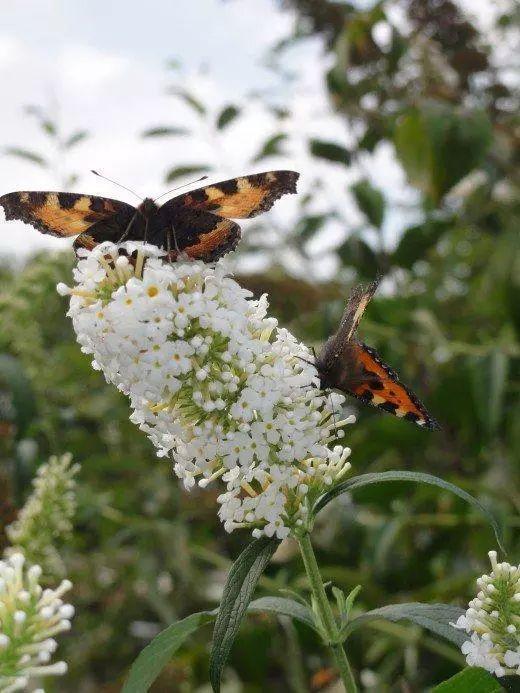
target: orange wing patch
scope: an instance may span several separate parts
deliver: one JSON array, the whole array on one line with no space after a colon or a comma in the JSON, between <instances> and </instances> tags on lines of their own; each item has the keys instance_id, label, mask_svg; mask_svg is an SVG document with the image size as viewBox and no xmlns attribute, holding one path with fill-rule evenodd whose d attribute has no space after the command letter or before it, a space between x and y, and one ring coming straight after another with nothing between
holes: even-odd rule
<instances>
[{"instance_id":1,"label":"orange wing patch","mask_svg":"<svg viewBox=\"0 0 520 693\"><path fill-rule=\"evenodd\" d=\"M109 199L69 193L45 192L32 191L11 193L0 197L0 205L4 208L6 220L18 219L31 225L42 233L63 237L78 235L86 230L96 223L109 218L116 214L124 203Z\"/></svg>"},{"instance_id":2,"label":"orange wing patch","mask_svg":"<svg viewBox=\"0 0 520 693\"><path fill-rule=\"evenodd\" d=\"M356 372L360 373L359 378L353 379L349 387L349 393L363 401L390 413L400 418L404 418L431 430L439 429L439 425L429 414L424 406L414 393L400 381L396 372L382 361L374 349L360 342L351 343L352 357Z\"/></svg>"},{"instance_id":3,"label":"orange wing patch","mask_svg":"<svg viewBox=\"0 0 520 693\"><path fill-rule=\"evenodd\" d=\"M273 171L231 179L190 192L175 198L171 202L192 209L197 209L209 211L219 216L235 218L250 218L270 209L276 200L286 193L296 193L296 183L300 174L292 171Z\"/></svg>"}]
</instances>

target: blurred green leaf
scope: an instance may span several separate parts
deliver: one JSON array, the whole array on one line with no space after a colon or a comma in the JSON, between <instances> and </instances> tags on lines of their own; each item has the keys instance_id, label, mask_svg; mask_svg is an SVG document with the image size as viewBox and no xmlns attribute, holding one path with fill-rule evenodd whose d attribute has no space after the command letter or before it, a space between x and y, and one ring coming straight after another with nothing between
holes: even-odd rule
<instances>
[{"instance_id":1,"label":"blurred green leaf","mask_svg":"<svg viewBox=\"0 0 520 693\"><path fill-rule=\"evenodd\" d=\"M216 124L218 129L221 130L228 126L240 113L240 110L236 107L232 105L228 105L222 110L218 116Z\"/></svg>"},{"instance_id":2,"label":"blurred green leaf","mask_svg":"<svg viewBox=\"0 0 520 693\"><path fill-rule=\"evenodd\" d=\"M89 136L87 131L82 130L74 133L67 139L65 140L64 145L65 149L70 149L86 139Z\"/></svg>"},{"instance_id":3,"label":"blurred green leaf","mask_svg":"<svg viewBox=\"0 0 520 693\"><path fill-rule=\"evenodd\" d=\"M317 215L305 215L299 219L294 232L297 239L303 242L310 240L323 226L327 219L327 215L323 214Z\"/></svg>"},{"instance_id":4,"label":"blurred green leaf","mask_svg":"<svg viewBox=\"0 0 520 693\"><path fill-rule=\"evenodd\" d=\"M175 181L180 178L192 175L200 174L209 172L212 169L208 166L204 165L193 165L189 166L179 166L172 169L166 174L166 183L170 183Z\"/></svg>"},{"instance_id":5,"label":"blurred green leaf","mask_svg":"<svg viewBox=\"0 0 520 693\"><path fill-rule=\"evenodd\" d=\"M170 625L152 640L141 652L132 665L121 693L145 693L153 683L174 654L190 635L200 627L212 621L214 617L214 612L198 612Z\"/></svg>"},{"instance_id":6,"label":"blurred green leaf","mask_svg":"<svg viewBox=\"0 0 520 693\"><path fill-rule=\"evenodd\" d=\"M349 165L351 160L351 155L348 149L343 146L333 142L315 139L311 139L309 145L310 152L313 156L334 162Z\"/></svg>"},{"instance_id":7,"label":"blurred green leaf","mask_svg":"<svg viewBox=\"0 0 520 693\"><path fill-rule=\"evenodd\" d=\"M283 133L278 133L267 140L263 145L260 150L257 154L252 161L255 162L259 161L266 157L278 155L282 153L280 145L287 139L287 135Z\"/></svg>"},{"instance_id":8,"label":"blurred green leaf","mask_svg":"<svg viewBox=\"0 0 520 693\"><path fill-rule=\"evenodd\" d=\"M452 227L453 222L450 220L430 219L421 224L412 226L405 230L392 256L392 261L397 265L409 269L419 260L425 259L426 254Z\"/></svg>"},{"instance_id":9,"label":"blurred green leaf","mask_svg":"<svg viewBox=\"0 0 520 693\"><path fill-rule=\"evenodd\" d=\"M55 137L57 133L57 129L56 124L52 121L48 119L43 119L40 124L44 132L49 135L53 137Z\"/></svg>"},{"instance_id":10,"label":"blurred green leaf","mask_svg":"<svg viewBox=\"0 0 520 693\"><path fill-rule=\"evenodd\" d=\"M142 137L152 137L175 136L184 136L189 134L189 130L183 127L171 126L160 126L152 128L146 130L142 133Z\"/></svg>"},{"instance_id":11,"label":"blurred green leaf","mask_svg":"<svg viewBox=\"0 0 520 693\"><path fill-rule=\"evenodd\" d=\"M237 633L258 581L280 542L273 538L269 538L264 536L250 543L239 556L231 567L224 589L214 629L212 647L210 658L210 682L215 693L220 691L221 676Z\"/></svg>"},{"instance_id":12,"label":"blurred green leaf","mask_svg":"<svg viewBox=\"0 0 520 693\"><path fill-rule=\"evenodd\" d=\"M171 94L181 99L186 104L200 115L202 116L206 114L206 108L200 101L187 91L180 89L174 88L170 90Z\"/></svg>"},{"instance_id":13,"label":"blurred green leaf","mask_svg":"<svg viewBox=\"0 0 520 693\"><path fill-rule=\"evenodd\" d=\"M432 689L432 693L501 693L504 689L496 679L489 673L482 668L472 667L465 669L449 679Z\"/></svg>"},{"instance_id":14,"label":"blurred green leaf","mask_svg":"<svg viewBox=\"0 0 520 693\"><path fill-rule=\"evenodd\" d=\"M12 156L23 159L37 165L44 167L44 168L48 167L48 163L45 158L38 154L29 150L23 148L17 147L6 147L3 151L5 155Z\"/></svg>"},{"instance_id":15,"label":"blurred green leaf","mask_svg":"<svg viewBox=\"0 0 520 693\"><path fill-rule=\"evenodd\" d=\"M409 481L435 486L447 490L461 498L480 512L487 518L494 531L497 542L501 550L505 553L502 541L502 532L494 516L474 497L456 485L429 474L409 471L388 471L377 473L372 473L356 476L339 484L321 496L317 501L313 509L313 516L317 515L330 502L343 493L374 484L390 482Z\"/></svg>"},{"instance_id":16,"label":"blurred green leaf","mask_svg":"<svg viewBox=\"0 0 520 693\"><path fill-rule=\"evenodd\" d=\"M351 189L357 202L358 206L372 225L378 228L382 226L385 210L385 198L381 191L376 189L366 178L353 185Z\"/></svg>"},{"instance_id":17,"label":"blurred green leaf","mask_svg":"<svg viewBox=\"0 0 520 693\"><path fill-rule=\"evenodd\" d=\"M489 435L494 435L497 431L503 416L504 403L509 370L509 357L499 349L495 349L488 355L471 359L471 371L475 406L481 424Z\"/></svg>"},{"instance_id":18,"label":"blurred green leaf","mask_svg":"<svg viewBox=\"0 0 520 693\"><path fill-rule=\"evenodd\" d=\"M394 138L397 155L405 169L410 182L425 193L434 204L438 204L446 193L458 182L482 163L483 157L491 142L491 125L488 117L482 110L464 111L431 101L420 108L411 108L397 121Z\"/></svg>"},{"instance_id":19,"label":"blurred green leaf","mask_svg":"<svg viewBox=\"0 0 520 693\"><path fill-rule=\"evenodd\" d=\"M36 413L36 404L33 389L22 364L18 359L8 354L0 354L0 420L13 422L16 426L18 436L21 436L33 419Z\"/></svg>"},{"instance_id":20,"label":"blurred green leaf","mask_svg":"<svg viewBox=\"0 0 520 693\"><path fill-rule=\"evenodd\" d=\"M379 269L379 264L377 256L375 252L370 245L353 233L341 244L337 250L340 259L345 266L351 266L356 268L362 276L373 278Z\"/></svg>"},{"instance_id":21,"label":"blurred green leaf","mask_svg":"<svg viewBox=\"0 0 520 693\"><path fill-rule=\"evenodd\" d=\"M466 633L451 626L450 622L455 623L459 617L464 614L465 610L455 606L443 604L425 604L416 602L389 605L363 613L349 622L344 629L345 637L349 637L351 633L368 622L381 619L392 621L408 620L442 637L459 646L468 638Z\"/></svg>"}]
</instances>

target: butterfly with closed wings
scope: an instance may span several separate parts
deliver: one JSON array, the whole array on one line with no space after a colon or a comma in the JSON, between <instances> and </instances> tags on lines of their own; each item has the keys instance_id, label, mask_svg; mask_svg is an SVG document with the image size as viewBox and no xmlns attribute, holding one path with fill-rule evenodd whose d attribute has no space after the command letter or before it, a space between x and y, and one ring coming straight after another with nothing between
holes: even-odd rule
<instances>
[{"instance_id":1,"label":"butterfly with closed wings","mask_svg":"<svg viewBox=\"0 0 520 693\"><path fill-rule=\"evenodd\" d=\"M337 332L329 338L316 358L315 365L319 375L321 389L335 389L396 416L413 422L422 427L432 430L438 429L439 425L429 414L424 406L414 393L400 381L396 372L381 360L376 351L357 339L355 335L360 321L366 308L378 287L379 279L366 286L356 286L351 293Z\"/></svg>"},{"instance_id":2,"label":"butterfly with closed wings","mask_svg":"<svg viewBox=\"0 0 520 693\"><path fill-rule=\"evenodd\" d=\"M77 236L73 246L76 251L80 248L92 249L100 243L107 241L118 243L124 240L143 241L153 244L164 250L167 258L173 262L182 253L193 259L213 262L236 248L241 236L241 227L229 218L250 218L270 209L276 200L286 193L295 193L298 173L291 171L271 171L232 179L200 188L177 196L159 206L150 198L145 198L137 208L118 200L74 193L23 191L10 193L0 197L0 205L4 209L6 220L22 220L43 233L63 237Z\"/></svg>"}]
</instances>

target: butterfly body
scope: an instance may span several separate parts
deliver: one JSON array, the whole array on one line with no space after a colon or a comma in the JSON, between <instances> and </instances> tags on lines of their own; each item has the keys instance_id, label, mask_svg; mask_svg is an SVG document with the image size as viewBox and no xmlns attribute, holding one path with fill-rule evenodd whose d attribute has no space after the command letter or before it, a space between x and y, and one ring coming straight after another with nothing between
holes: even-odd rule
<instances>
[{"instance_id":1,"label":"butterfly body","mask_svg":"<svg viewBox=\"0 0 520 693\"><path fill-rule=\"evenodd\" d=\"M174 197L159 207L151 198L145 198L137 208L118 200L74 193L25 191L11 193L0 197L7 221L14 219L24 221L43 233L62 237L77 236L73 247L91 249L105 241L117 243L124 240L145 241L162 248L170 261L175 261L180 253L208 262L213 262L236 247L241 237L241 227L229 218L249 218L268 210L283 194L296 192L296 184L299 174L292 171L270 171L220 182Z\"/></svg>"},{"instance_id":2,"label":"butterfly body","mask_svg":"<svg viewBox=\"0 0 520 693\"><path fill-rule=\"evenodd\" d=\"M366 288L358 286L352 292L337 332L329 338L316 358L315 365L319 375L321 389L336 389L382 410L431 430L439 428L438 424L429 414L424 406L412 390L402 383L394 370L382 361L375 349L358 340L355 335L360 320L378 285L377 280Z\"/></svg>"}]
</instances>

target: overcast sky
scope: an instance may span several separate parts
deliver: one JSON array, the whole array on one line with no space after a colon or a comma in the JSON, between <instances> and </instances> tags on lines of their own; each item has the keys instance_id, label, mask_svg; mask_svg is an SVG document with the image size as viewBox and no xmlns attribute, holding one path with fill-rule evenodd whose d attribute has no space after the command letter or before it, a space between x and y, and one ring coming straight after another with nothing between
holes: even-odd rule
<instances>
[{"instance_id":1,"label":"overcast sky","mask_svg":"<svg viewBox=\"0 0 520 693\"><path fill-rule=\"evenodd\" d=\"M157 195L164 190L164 172L173 165L210 162L215 168L215 178L251 172L247 161L273 129L273 120L260 104L245 98L252 88L281 89L279 78L263 64L268 47L291 32L293 18L290 12L280 13L274 0L149 0L145 3L129 0L0 0L0 85L2 97L0 116L0 152L7 146L21 146L50 154L47 143L33 120L22 111L27 104L45 105L57 113L65 129L88 129L93 135L76 149L67 161L67 169L81 174L76 190L132 201L132 196L87 173L93 167L146 195ZM343 123L330 113L321 78L328 59L322 54L319 40L309 41L290 56L288 66L299 67L300 77L284 96L294 112L290 125L292 136L286 161L275 160L274 165L294 168L302 173L301 190L312 183L317 163L306 156L305 140L308 135L348 142ZM216 142L194 118L192 112L164 92L177 79L201 96L215 112L230 101L245 106L246 116ZM46 171L10 157L0 156L0 194L19 189L56 189L58 182ZM24 225L0 221L0 255L15 253L20 255L45 245L58 249L61 242L41 235ZM382 149L370 172L376 183L402 197L407 195L405 183L388 150ZM149 126L166 124L186 125L196 133L192 140L174 139L156 141L140 139L139 134ZM330 183L323 200L324 207L338 193L359 174L337 167L328 178ZM295 212L294 200L280 201L276 214L287 223ZM489 13L487 0L470 2L484 22ZM167 59L179 59L184 67L176 76L165 69ZM210 73L200 73L203 66L210 66ZM349 209L355 223L356 208ZM255 170L269 168L269 161Z\"/></svg>"}]
</instances>

